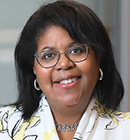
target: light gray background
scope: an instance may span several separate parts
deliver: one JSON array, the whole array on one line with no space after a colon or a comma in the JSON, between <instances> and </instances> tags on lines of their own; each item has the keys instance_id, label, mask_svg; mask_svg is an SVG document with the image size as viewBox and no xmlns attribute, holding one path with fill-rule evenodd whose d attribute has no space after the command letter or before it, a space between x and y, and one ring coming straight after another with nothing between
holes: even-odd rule
<instances>
[{"instance_id":1,"label":"light gray background","mask_svg":"<svg viewBox=\"0 0 130 140\"><path fill-rule=\"evenodd\" d=\"M17 87L16 89L17 84L15 80L15 74L14 65L13 54L15 46L18 36L25 24L28 19L35 10L43 3L47 3L53 1L51 0L0 0L0 104L4 104L11 103L15 101L17 97ZM94 12L99 16L99 17L105 26L109 29L110 33L110 37L113 45L117 66L121 74L123 81L125 85L125 96L121 105L120 110L124 111L128 111L128 66L129 62L128 57L129 53L129 46L128 42L129 38L128 30L129 24L129 16L128 12L129 8L129 0L75 0L77 1L85 4L95 11Z\"/></svg>"}]
</instances>

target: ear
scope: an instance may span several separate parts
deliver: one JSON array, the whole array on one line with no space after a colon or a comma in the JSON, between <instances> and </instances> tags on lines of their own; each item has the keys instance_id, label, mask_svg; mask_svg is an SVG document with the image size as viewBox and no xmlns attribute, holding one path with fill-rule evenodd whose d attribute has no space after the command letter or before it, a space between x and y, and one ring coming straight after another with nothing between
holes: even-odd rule
<instances>
[{"instance_id":1,"label":"ear","mask_svg":"<svg viewBox=\"0 0 130 140\"><path fill-rule=\"evenodd\" d=\"M98 60L97 58L99 66L100 69L100 57L98 55Z\"/></svg>"},{"instance_id":2,"label":"ear","mask_svg":"<svg viewBox=\"0 0 130 140\"><path fill-rule=\"evenodd\" d=\"M99 65L99 69L100 67L100 57L97 55L96 57L98 65Z\"/></svg>"},{"instance_id":3,"label":"ear","mask_svg":"<svg viewBox=\"0 0 130 140\"><path fill-rule=\"evenodd\" d=\"M33 71L36 76L36 70L34 65L33 67Z\"/></svg>"}]
</instances>

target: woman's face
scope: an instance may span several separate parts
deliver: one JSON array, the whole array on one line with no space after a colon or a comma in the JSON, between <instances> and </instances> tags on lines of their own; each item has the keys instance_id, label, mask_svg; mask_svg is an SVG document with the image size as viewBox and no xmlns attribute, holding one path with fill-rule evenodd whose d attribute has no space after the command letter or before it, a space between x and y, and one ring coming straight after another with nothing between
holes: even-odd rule
<instances>
[{"instance_id":1,"label":"woman's face","mask_svg":"<svg viewBox=\"0 0 130 140\"><path fill-rule=\"evenodd\" d=\"M74 41L69 35L67 31L62 28L58 26L52 26L44 32L44 34L39 38L38 43L38 47L37 52L41 52L45 47L49 46L53 47L53 49L61 53L62 51L62 54L60 54L60 58L56 66L55 66L51 68L45 68L41 67L35 59L34 66L34 72L36 76L36 78L40 88L46 96L46 98L48 101L50 105L56 105L71 106L78 105L84 106L82 105L87 105L90 99L91 95L99 76L99 60L95 55L93 50L90 46L89 49L89 53L86 60L83 61L78 63L74 63L67 58L63 52L67 49L69 44L74 42ZM67 82L69 81L70 83Z\"/></svg>"}]
</instances>

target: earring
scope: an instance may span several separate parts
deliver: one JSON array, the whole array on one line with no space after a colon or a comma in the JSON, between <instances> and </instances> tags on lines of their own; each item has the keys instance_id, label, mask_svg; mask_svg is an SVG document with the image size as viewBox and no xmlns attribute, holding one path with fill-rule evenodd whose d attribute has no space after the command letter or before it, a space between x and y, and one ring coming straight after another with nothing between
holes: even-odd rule
<instances>
[{"instance_id":1,"label":"earring","mask_svg":"<svg viewBox=\"0 0 130 140\"><path fill-rule=\"evenodd\" d=\"M103 72L101 68L99 69L100 73L100 77L99 80L100 82L103 78Z\"/></svg>"},{"instance_id":2,"label":"earring","mask_svg":"<svg viewBox=\"0 0 130 140\"><path fill-rule=\"evenodd\" d=\"M34 83L34 88L39 91L40 89L41 88L37 87L37 82L35 78Z\"/></svg>"}]
</instances>

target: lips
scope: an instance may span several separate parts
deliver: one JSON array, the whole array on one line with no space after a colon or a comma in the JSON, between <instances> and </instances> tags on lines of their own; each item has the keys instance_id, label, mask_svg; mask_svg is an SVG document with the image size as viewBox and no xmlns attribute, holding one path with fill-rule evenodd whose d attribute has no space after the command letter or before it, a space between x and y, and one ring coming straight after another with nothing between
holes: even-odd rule
<instances>
[{"instance_id":1,"label":"lips","mask_svg":"<svg viewBox=\"0 0 130 140\"><path fill-rule=\"evenodd\" d=\"M82 77L80 76L65 76L55 81L54 83L63 84L68 84L72 83L76 81L80 78Z\"/></svg>"}]
</instances>

